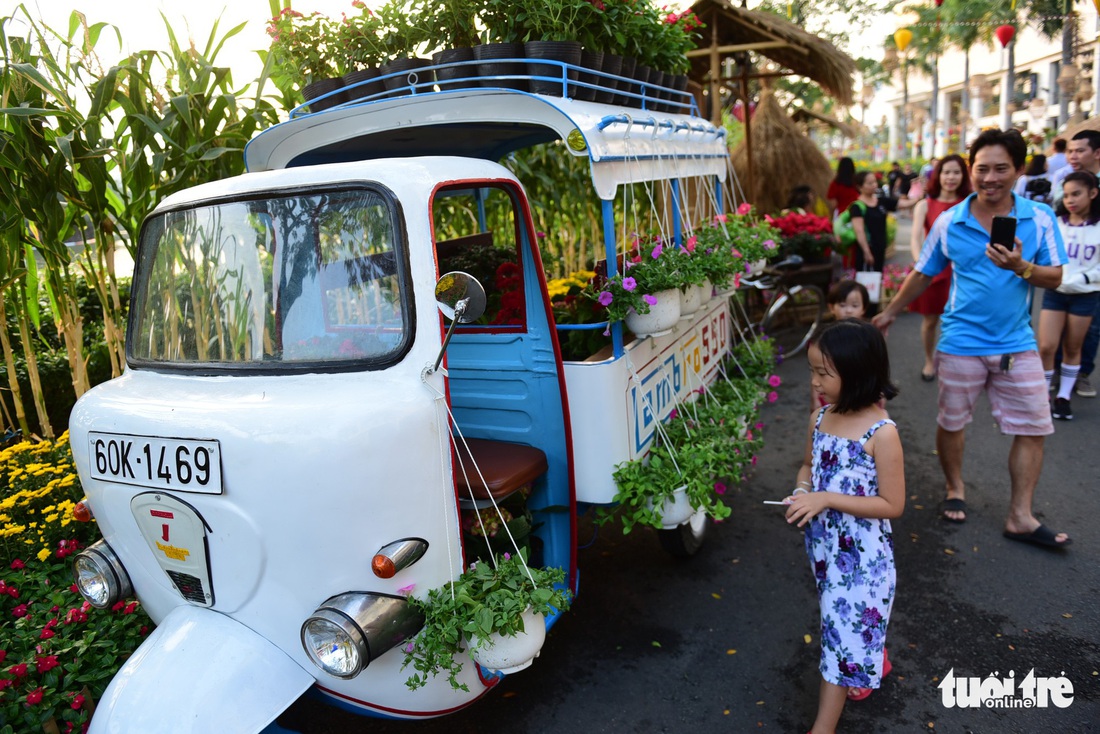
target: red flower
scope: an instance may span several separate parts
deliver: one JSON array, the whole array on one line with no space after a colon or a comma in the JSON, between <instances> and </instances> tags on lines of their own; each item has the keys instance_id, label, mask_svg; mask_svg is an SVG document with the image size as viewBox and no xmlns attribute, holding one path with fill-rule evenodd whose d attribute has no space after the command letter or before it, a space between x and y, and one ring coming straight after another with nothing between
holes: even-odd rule
<instances>
[{"instance_id":1,"label":"red flower","mask_svg":"<svg viewBox=\"0 0 1100 734\"><path fill-rule=\"evenodd\" d=\"M43 695L43 688L39 687L27 695L26 700L29 705L36 705L41 702Z\"/></svg>"},{"instance_id":2,"label":"red flower","mask_svg":"<svg viewBox=\"0 0 1100 734\"><path fill-rule=\"evenodd\" d=\"M83 695L77 694L70 705L73 710L80 710L83 706L85 702Z\"/></svg>"},{"instance_id":3,"label":"red flower","mask_svg":"<svg viewBox=\"0 0 1100 734\"><path fill-rule=\"evenodd\" d=\"M126 602L122 601L118 601L111 607L112 611L118 612L125 608Z\"/></svg>"},{"instance_id":4,"label":"red flower","mask_svg":"<svg viewBox=\"0 0 1100 734\"><path fill-rule=\"evenodd\" d=\"M49 627L45 627L40 634L40 639L50 639L55 636L55 632Z\"/></svg>"},{"instance_id":5,"label":"red flower","mask_svg":"<svg viewBox=\"0 0 1100 734\"><path fill-rule=\"evenodd\" d=\"M148 626L142 625L139 630L139 635L144 636L148 634L149 630Z\"/></svg>"},{"instance_id":6,"label":"red flower","mask_svg":"<svg viewBox=\"0 0 1100 734\"><path fill-rule=\"evenodd\" d=\"M20 663L9 668L9 672L10 672L14 675L16 680L23 678L27 674L28 670L28 666L24 663Z\"/></svg>"},{"instance_id":7,"label":"red flower","mask_svg":"<svg viewBox=\"0 0 1100 734\"><path fill-rule=\"evenodd\" d=\"M54 668L58 667L59 663L58 659L56 655L47 655L45 656L37 656L36 661L36 668L39 674L43 674Z\"/></svg>"},{"instance_id":8,"label":"red flower","mask_svg":"<svg viewBox=\"0 0 1100 734\"><path fill-rule=\"evenodd\" d=\"M0 649L0 663L1 663L5 660L7 655L7 651L2 649Z\"/></svg>"},{"instance_id":9,"label":"red flower","mask_svg":"<svg viewBox=\"0 0 1100 734\"><path fill-rule=\"evenodd\" d=\"M126 615L132 614L136 611L138 604L135 600L126 605L123 611L123 614Z\"/></svg>"},{"instance_id":10,"label":"red flower","mask_svg":"<svg viewBox=\"0 0 1100 734\"><path fill-rule=\"evenodd\" d=\"M14 570L20 570L25 568L25 564L22 560L17 558L18 559L13 560L10 567Z\"/></svg>"},{"instance_id":11,"label":"red flower","mask_svg":"<svg viewBox=\"0 0 1100 734\"><path fill-rule=\"evenodd\" d=\"M7 688L13 685L14 683L13 679L4 678L0 677L0 692Z\"/></svg>"},{"instance_id":12,"label":"red flower","mask_svg":"<svg viewBox=\"0 0 1100 734\"><path fill-rule=\"evenodd\" d=\"M12 615L18 618L25 617L28 613L28 609L27 604L21 604L12 609Z\"/></svg>"}]
</instances>

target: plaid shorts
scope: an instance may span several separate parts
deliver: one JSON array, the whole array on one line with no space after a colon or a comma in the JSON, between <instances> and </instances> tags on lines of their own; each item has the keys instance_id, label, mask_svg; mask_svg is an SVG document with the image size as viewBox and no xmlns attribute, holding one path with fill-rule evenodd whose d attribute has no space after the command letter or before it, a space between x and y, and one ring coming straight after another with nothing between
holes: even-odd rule
<instances>
[{"instance_id":1,"label":"plaid shorts","mask_svg":"<svg viewBox=\"0 0 1100 734\"><path fill-rule=\"evenodd\" d=\"M1043 436L1054 433L1047 389L1039 354L1034 350L1014 353L1013 367L1007 373L1001 370L1002 355L984 356L962 356L937 352L936 361L939 395L937 423L942 429L953 432L961 430L972 420L974 405L983 389L988 393L993 415L1004 435Z\"/></svg>"}]
</instances>

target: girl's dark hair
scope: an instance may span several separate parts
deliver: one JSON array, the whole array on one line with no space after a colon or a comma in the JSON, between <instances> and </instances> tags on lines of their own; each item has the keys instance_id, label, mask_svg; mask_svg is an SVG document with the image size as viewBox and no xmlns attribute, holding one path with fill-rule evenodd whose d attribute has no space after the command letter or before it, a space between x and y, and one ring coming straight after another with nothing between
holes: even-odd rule
<instances>
[{"instance_id":1,"label":"girl's dark hair","mask_svg":"<svg viewBox=\"0 0 1100 734\"><path fill-rule=\"evenodd\" d=\"M1032 176L1038 176L1044 174L1046 171L1046 156L1042 154L1035 154L1025 170L1025 175Z\"/></svg>"},{"instance_id":2,"label":"girl's dark hair","mask_svg":"<svg viewBox=\"0 0 1100 734\"><path fill-rule=\"evenodd\" d=\"M869 176L874 176L873 171L861 171L853 174L853 184L857 189L861 189L865 180Z\"/></svg>"},{"instance_id":3,"label":"girl's dark hair","mask_svg":"<svg viewBox=\"0 0 1100 734\"><path fill-rule=\"evenodd\" d=\"M1072 172L1063 178L1063 191L1065 183L1074 182L1080 183L1090 190L1100 188L1100 183L1095 175L1088 171L1082 170ZM1087 219L1090 225L1100 221L1100 194L1091 200L1090 207ZM1059 201L1057 211L1058 217L1069 218L1069 213L1065 206L1064 199Z\"/></svg>"},{"instance_id":4,"label":"girl's dark hair","mask_svg":"<svg viewBox=\"0 0 1100 734\"><path fill-rule=\"evenodd\" d=\"M870 310L870 296L865 286L855 280L845 279L837 282L830 289L827 295L827 304L830 306L845 301L853 291L859 292L863 302L865 314Z\"/></svg>"},{"instance_id":5,"label":"girl's dark hair","mask_svg":"<svg viewBox=\"0 0 1100 734\"><path fill-rule=\"evenodd\" d=\"M927 194L930 199L936 199L940 196L942 189L940 177L943 166L949 162L956 162L962 172L962 179L956 193L963 199L973 191L968 168L966 161L959 154L952 154L944 157L936 163L930 178Z\"/></svg>"},{"instance_id":6,"label":"girl's dark hair","mask_svg":"<svg viewBox=\"0 0 1100 734\"><path fill-rule=\"evenodd\" d=\"M813 190L811 186L805 184L794 187L792 190L787 203L787 209L806 209L811 206L813 198Z\"/></svg>"},{"instance_id":7,"label":"girl's dark hair","mask_svg":"<svg viewBox=\"0 0 1100 734\"><path fill-rule=\"evenodd\" d=\"M891 382L888 352L885 340L879 330L870 323L856 319L845 319L829 325L813 337L812 341L832 366L841 381L841 396L833 408L838 413L854 412L873 405L881 398L892 399L898 394L898 388Z\"/></svg>"},{"instance_id":8,"label":"girl's dark hair","mask_svg":"<svg viewBox=\"0 0 1100 734\"><path fill-rule=\"evenodd\" d=\"M854 186L855 165L853 160L849 157L841 157L838 162L835 180L840 184L848 186Z\"/></svg>"}]
</instances>

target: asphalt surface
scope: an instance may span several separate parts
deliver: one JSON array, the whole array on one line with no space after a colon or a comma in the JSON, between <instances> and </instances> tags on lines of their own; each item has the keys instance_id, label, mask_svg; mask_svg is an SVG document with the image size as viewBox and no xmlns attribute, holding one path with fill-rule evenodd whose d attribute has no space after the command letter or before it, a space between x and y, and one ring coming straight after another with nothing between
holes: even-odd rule
<instances>
[{"instance_id":1,"label":"asphalt surface","mask_svg":"<svg viewBox=\"0 0 1100 734\"><path fill-rule=\"evenodd\" d=\"M580 591L573 608L551 632L540 657L529 670L508 677L482 702L449 717L417 723L367 719L303 698L279 719L280 725L308 734L395 732L410 734L568 731L580 727L592 732L807 732L815 714L819 676L818 604L800 532L784 524L781 508L760 503L784 497L793 484L808 427L809 387L804 356L780 364L780 399L763 410L766 441L754 477L726 496L734 511L729 520L713 526L704 548L693 559L677 560L663 552L654 533L638 530L624 537L615 526L595 530L590 520L581 520ZM1010 439L999 434L984 400L968 430L964 472L970 513L965 525L944 523L936 509L945 489L934 449L937 384L920 382L919 316L906 314L891 329L889 339L894 375L902 393L887 406L899 427L905 451L908 502L904 515L893 523L899 586L887 639L894 671L868 700L847 705L840 732L901 732L1082 733L1100 730L1100 566L1097 562L1100 460L1100 399L1074 399L1075 421L1058 424L1047 442L1045 464L1034 502L1037 516L1056 531L1067 531L1075 543L1066 551L1050 551L1006 540L1001 535L1009 499L1007 461ZM945 706L939 686L946 676L1023 680L1032 669L1036 678L1066 677L1074 689L1069 706L1024 709ZM898 240L904 242L908 222L902 221Z\"/></svg>"}]
</instances>

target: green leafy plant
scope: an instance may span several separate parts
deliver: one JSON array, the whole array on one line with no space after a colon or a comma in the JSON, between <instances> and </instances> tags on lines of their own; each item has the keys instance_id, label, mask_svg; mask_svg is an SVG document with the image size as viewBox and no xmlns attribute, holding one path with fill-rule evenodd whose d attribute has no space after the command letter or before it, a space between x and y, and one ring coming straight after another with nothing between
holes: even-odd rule
<instances>
[{"instance_id":1,"label":"green leafy plant","mask_svg":"<svg viewBox=\"0 0 1100 734\"><path fill-rule=\"evenodd\" d=\"M605 308L607 320L611 322L623 320L631 310L643 314L658 302L658 293L688 285L694 276L688 254L659 235L635 236L633 247L623 259L623 272L597 282L584 293Z\"/></svg>"},{"instance_id":2,"label":"green leafy plant","mask_svg":"<svg viewBox=\"0 0 1100 734\"><path fill-rule=\"evenodd\" d=\"M272 63L272 78L280 88L279 77L288 80L301 88L315 81L340 76L341 72L337 67L334 41L339 35L335 24L326 16L318 12L306 15L287 7L269 21L267 28L271 41L268 53Z\"/></svg>"},{"instance_id":3,"label":"green leafy plant","mask_svg":"<svg viewBox=\"0 0 1100 734\"><path fill-rule=\"evenodd\" d=\"M478 22L483 4L480 0L413 0L409 10L410 23L428 34L439 50L451 48L470 47L478 44L480 32Z\"/></svg>"},{"instance_id":4,"label":"green leafy plant","mask_svg":"<svg viewBox=\"0 0 1100 734\"><path fill-rule=\"evenodd\" d=\"M652 64L657 69L678 74L686 74L691 67L686 53L696 48L701 37L700 30L705 26L691 9L680 13L669 11L663 18L656 36L657 41L651 52Z\"/></svg>"},{"instance_id":5,"label":"green leafy plant","mask_svg":"<svg viewBox=\"0 0 1100 734\"><path fill-rule=\"evenodd\" d=\"M577 271L567 277L549 280L547 284L547 290L556 324L603 324L606 320L605 310L599 303L584 295L585 289L589 287L596 275L593 271ZM582 360L598 352L611 343L609 336L605 335L603 328L558 330L558 338L563 360L570 361Z\"/></svg>"},{"instance_id":6,"label":"green leafy plant","mask_svg":"<svg viewBox=\"0 0 1100 734\"><path fill-rule=\"evenodd\" d=\"M565 571L557 568L533 568L528 566L525 554L504 553L493 562L476 561L456 579L440 588L430 590L425 598L410 597L410 603L424 615L425 623L418 635L403 648L405 656L403 668L411 665L416 672L405 683L413 691L426 684L430 676L446 673L450 684L456 690L468 691L468 687L456 680L465 663L457 657L460 653L470 655L467 643L472 635L483 640L495 633L512 637L524 631L522 616L528 609L545 616L570 607L571 593L560 586L565 580Z\"/></svg>"},{"instance_id":7,"label":"green leafy plant","mask_svg":"<svg viewBox=\"0 0 1100 734\"><path fill-rule=\"evenodd\" d=\"M383 28L382 19L368 8L362 0L353 0L352 5L359 12L350 16L344 16L341 21L333 23L332 49L337 67L342 75L360 69L376 67L388 59L388 50L382 38Z\"/></svg>"}]
</instances>

